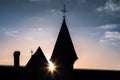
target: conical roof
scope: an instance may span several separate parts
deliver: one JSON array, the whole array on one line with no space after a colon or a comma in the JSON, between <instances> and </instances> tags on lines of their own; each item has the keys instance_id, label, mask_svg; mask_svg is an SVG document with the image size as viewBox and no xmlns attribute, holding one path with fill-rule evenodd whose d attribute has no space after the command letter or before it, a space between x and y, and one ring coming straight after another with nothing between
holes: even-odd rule
<instances>
[{"instance_id":1,"label":"conical roof","mask_svg":"<svg viewBox=\"0 0 120 80\"><path fill-rule=\"evenodd\" d=\"M42 69L46 67L47 67L48 63L48 62L45 56L44 55L44 54L41 49L40 46L35 53L36 54L33 54L31 58L27 64L26 67L30 69Z\"/></svg>"},{"instance_id":2,"label":"conical roof","mask_svg":"<svg viewBox=\"0 0 120 80\"><path fill-rule=\"evenodd\" d=\"M50 61L55 62L57 60L58 61L62 61L60 62L64 61L73 62L77 59L78 59L78 58L75 51L71 38L66 24L65 18L64 17L62 24L58 37L54 48L53 53L51 57Z\"/></svg>"}]
</instances>

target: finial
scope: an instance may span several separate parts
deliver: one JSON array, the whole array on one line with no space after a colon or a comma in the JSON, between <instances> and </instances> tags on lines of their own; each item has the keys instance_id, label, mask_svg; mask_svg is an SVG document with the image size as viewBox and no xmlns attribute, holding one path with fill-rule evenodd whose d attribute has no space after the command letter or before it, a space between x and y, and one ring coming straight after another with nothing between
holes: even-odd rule
<instances>
[{"instance_id":1,"label":"finial","mask_svg":"<svg viewBox=\"0 0 120 80\"><path fill-rule=\"evenodd\" d=\"M64 3L63 9L60 11L63 12L63 16L65 19L66 13L69 11L66 9L66 5Z\"/></svg>"}]
</instances>

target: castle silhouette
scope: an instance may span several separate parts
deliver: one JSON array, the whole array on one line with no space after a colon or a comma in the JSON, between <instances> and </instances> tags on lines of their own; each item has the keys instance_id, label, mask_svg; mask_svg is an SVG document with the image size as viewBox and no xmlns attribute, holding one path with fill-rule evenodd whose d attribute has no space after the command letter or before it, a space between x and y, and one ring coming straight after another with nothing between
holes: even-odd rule
<instances>
[{"instance_id":1,"label":"castle silhouette","mask_svg":"<svg viewBox=\"0 0 120 80\"><path fill-rule=\"evenodd\" d=\"M56 71L53 72L55 73L52 73L47 69L48 65L49 64L40 47L37 50L31 57L26 66L21 66L19 65L19 61L20 51L15 51L13 55L14 57L14 66L8 66L0 65L0 80L83 80L87 80L88 78L93 80L110 78L110 79L114 80L115 79L120 79L120 71L105 70L101 70L83 69L73 69L74 62L78 59L78 58L75 51L70 35L67 27L65 18L64 16L61 28L55 45L52 55L50 59L51 62L55 63L58 67L56 67Z\"/></svg>"},{"instance_id":2,"label":"castle silhouette","mask_svg":"<svg viewBox=\"0 0 120 80\"><path fill-rule=\"evenodd\" d=\"M14 74L13 77L11 76L9 77L11 77L16 80L17 78L17 80L22 78L23 75L24 77L24 79L39 80L51 79L60 80L66 79L67 80L72 80L73 78L73 65L74 63L78 58L74 49L70 35L66 24L65 17L64 17L60 31L54 48L53 53L50 59L51 63L52 62L59 66L57 68L56 66L56 71L54 73L54 77L51 77L53 74L50 73L47 68L49 63L48 62L42 51L40 47L37 50L31 57L29 61L28 62L25 67L21 67L19 64L19 61L20 51L15 51L13 57L14 55L14 66L8 66L10 67L5 66L3 67L1 66L0 68L6 68L1 71L0 70L1 74L3 70L3 73L6 72L9 73L9 68L13 69L13 71L10 70L11 73ZM12 79L10 78L7 77L5 78ZM15 79L14 75L15 76L17 77ZM3 74L5 75L7 73ZM18 77L21 76L20 78ZM8 68L8 72L7 70Z\"/></svg>"}]
</instances>

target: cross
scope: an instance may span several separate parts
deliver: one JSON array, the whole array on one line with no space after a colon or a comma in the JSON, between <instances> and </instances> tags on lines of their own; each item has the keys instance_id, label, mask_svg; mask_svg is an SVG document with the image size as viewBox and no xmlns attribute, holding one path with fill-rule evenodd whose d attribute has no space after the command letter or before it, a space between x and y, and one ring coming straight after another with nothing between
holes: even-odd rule
<instances>
[{"instance_id":1,"label":"cross","mask_svg":"<svg viewBox=\"0 0 120 80\"><path fill-rule=\"evenodd\" d=\"M65 14L69 11L66 9L66 5L64 3L63 9L60 11L63 12L64 15L63 16L65 19Z\"/></svg>"}]
</instances>

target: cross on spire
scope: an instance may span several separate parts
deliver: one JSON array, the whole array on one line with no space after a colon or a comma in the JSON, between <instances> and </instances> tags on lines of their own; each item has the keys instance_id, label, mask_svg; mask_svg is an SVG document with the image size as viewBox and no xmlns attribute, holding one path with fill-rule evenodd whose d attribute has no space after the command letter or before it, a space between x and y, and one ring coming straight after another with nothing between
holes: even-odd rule
<instances>
[{"instance_id":1,"label":"cross on spire","mask_svg":"<svg viewBox=\"0 0 120 80\"><path fill-rule=\"evenodd\" d=\"M66 13L69 11L66 9L66 5L64 3L63 9L60 11L63 12L63 16L65 19Z\"/></svg>"}]
</instances>

